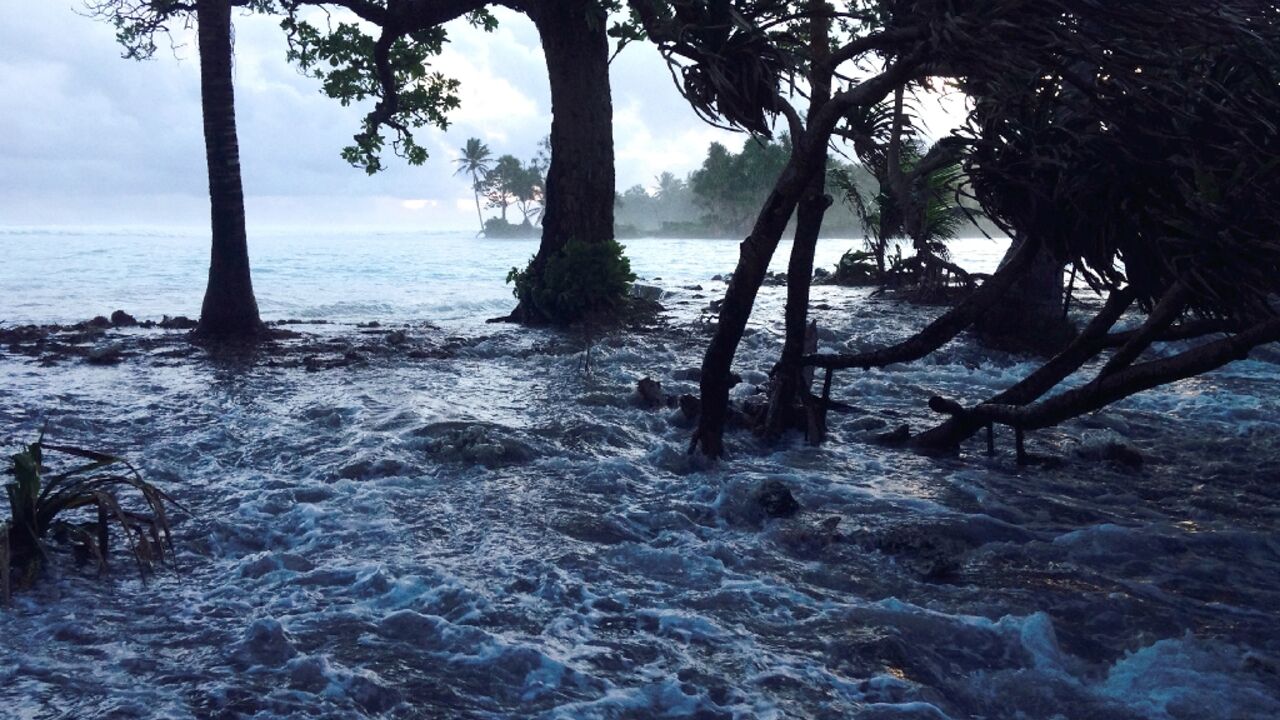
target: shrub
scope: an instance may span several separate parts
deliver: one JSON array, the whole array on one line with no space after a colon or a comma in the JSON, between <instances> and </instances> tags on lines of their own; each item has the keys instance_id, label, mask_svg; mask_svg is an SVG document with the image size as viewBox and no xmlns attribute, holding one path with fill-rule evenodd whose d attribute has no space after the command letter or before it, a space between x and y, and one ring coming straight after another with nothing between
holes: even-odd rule
<instances>
[{"instance_id":1,"label":"shrub","mask_svg":"<svg viewBox=\"0 0 1280 720\"><path fill-rule=\"evenodd\" d=\"M833 278L836 283L844 285L863 285L874 284L878 279L880 275L875 257L871 252L850 250L843 254L836 266Z\"/></svg>"},{"instance_id":2,"label":"shrub","mask_svg":"<svg viewBox=\"0 0 1280 720\"><path fill-rule=\"evenodd\" d=\"M523 271L512 267L506 281L514 285L513 291L518 300L552 323L564 325L609 314L621 307L626 301L628 287L636 278L624 253L624 247L615 240L591 243L571 239L558 251L547 258L539 274L532 261Z\"/></svg>"},{"instance_id":3,"label":"shrub","mask_svg":"<svg viewBox=\"0 0 1280 720\"><path fill-rule=\"evenodd\" d=\"M74 447L46 444L42 437L12 457L14 481L5 486L11 510L10 519L0 523L0 593L6 601L11 589L10 572L16 572L19 586L31 585L48 557L47 541L51 538L71 546L79 562L95 560L100 570L106 569L110 550L110 530L114 526L122 532L141 573L145 574L156 564L165 562L166 546L172 558L172 543L164 505L178 505L167 494L145 481L130 463L115 456ZM58 473L49 473L44 464L46 451L87 462ZM120 501L120 493L134 490L139 500L128 507Z\"/></svg>"}]
</instances>

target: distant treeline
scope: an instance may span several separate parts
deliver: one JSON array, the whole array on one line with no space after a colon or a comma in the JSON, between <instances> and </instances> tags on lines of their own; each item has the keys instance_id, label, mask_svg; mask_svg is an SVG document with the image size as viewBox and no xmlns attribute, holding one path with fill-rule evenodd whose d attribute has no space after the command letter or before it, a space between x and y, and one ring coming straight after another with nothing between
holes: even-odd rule
<instances>
[{"instance_id":1,"label":"distant treeline","mask_svg":"<svg viewBox=\"0 0 1280 720\"><path fill-rule=\"evenodd\" d=\"M791 153L790 138L785 133L776 140L747 139L736 154L720 143L711 144L701 166L682 179L669 171L659 174L650 188L637 184L615 195L615 229L618 237L745 237ZM549 165L547 141L541 143L538 154L526 163L509 154L493 159L488 147L472 138L458 161L459 174L470 175L479 207L500 213L495 217L481 217L483 235L490 237L535 237L539 236L546 171ZM834 201L823 222L823 233L829 236L864 237L868 232L855 209L854 188L866 201L881 195L875 175L860 163L851 163L834 156L829 159L828 173L842 180L827 183ZM980 227L964 222L959 235L998 234L975 207L972 212Z\"/></svg>"},{"instance_id":2,"label":"distant treeline","mask_svg":"<svg viewBox=\"0 0 1280 720\"><path fill-rule=\"evenodd\" d=\"M682 179L669 172L660 173L651 189L637 184L616 195L615 220L618 237L666 236L671 237L745 237L786 163L791 151L789 136L785 135L772 141L748 138L736 154L720 143L712 143L701 166ZM832 186L833 204L823 221L824 235L864 236L866 230L856 214L852 200ZM840 173L849 178L865 198L879 195L877 179L865 166L832 157L829 161L829 173ZM960 234L1000 233L985 221L979 220L982 230L968 222Z\"/></svg>"}]
</instances>

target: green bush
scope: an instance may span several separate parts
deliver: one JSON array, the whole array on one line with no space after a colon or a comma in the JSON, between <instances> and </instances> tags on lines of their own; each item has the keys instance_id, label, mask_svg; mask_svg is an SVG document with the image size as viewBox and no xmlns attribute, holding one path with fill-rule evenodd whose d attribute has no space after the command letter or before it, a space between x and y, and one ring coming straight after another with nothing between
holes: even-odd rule
<instances>
[{"instance_id":1,"label":"green bush","mask_svg":"<svg viewBox=\"0 0 1280 720\"><path fill-rule=\"evenodd\" d=\"M537 273L532 262L523 270L512 268L506 280L514 285L513 292L518 300L552 323L564 325L609 314L625 304L629 284L636 278L624 253L624 247L615 240L591 243L571 239L558 251L547 258L541 272Z\"/></svg>"}]
</instances>

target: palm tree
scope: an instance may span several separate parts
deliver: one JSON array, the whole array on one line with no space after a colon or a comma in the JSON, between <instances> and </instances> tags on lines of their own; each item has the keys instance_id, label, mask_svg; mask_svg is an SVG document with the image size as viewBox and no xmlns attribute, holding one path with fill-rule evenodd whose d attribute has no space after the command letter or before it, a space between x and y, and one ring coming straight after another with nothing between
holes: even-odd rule
<instances>
[{"instance_id":1,"label":"palm tree","mask_svg":"<svg viewBox=\"0 0 1280 720\"><path fill-rule=\"evenodd\" d=\"M655 178L656 184L656 197L661 200L671 202L680 192L684 190L684 182L670 172L664 172Z\"/></svg>"},{"instance_id":2,"label":"palm tree","mask_svg":"<svg viewBox=\"0 0 1280 720\"><path fill-rule=\"evenodd\" d=\"M232 55L231 0L199 0L196 5L198 31L203 115L212 226L212 247L208 281L197 332L208 337L252 337L261 331L262 325L251 281L232 83Z\"/></svg>"},{"instance_id":3,"label":"palm tree","mask_svg":"<svg viewBox=\"0 0 1280 720\"><path fill-rule=\"evenodd\" d=\"M490 164L491 152L487 145L477 138L469 138L461 151L461 156L456 161L458 168L454 175L466 174L470 176L474 193L478 219L480 223L480 232L484 233L484 220L481 212L480 197L481 182L488 176L491 168Z\"/></svg>"}]
</instances>

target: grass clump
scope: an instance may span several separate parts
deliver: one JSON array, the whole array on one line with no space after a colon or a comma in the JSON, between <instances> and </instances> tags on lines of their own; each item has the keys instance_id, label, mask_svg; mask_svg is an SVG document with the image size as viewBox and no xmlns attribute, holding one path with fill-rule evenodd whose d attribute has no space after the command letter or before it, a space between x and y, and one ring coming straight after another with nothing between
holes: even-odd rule
<instances>
[{"instance_id":1,"label":"grass clump","mask_svg":"<svg viewBox=\"0 0 1280 720\"><path fill-rule=\"evenodd\" d=\"M121 533L143 577L156 566L174 557L165 504L178 505L170 496L144 480L134 466L122 458L92 450L45 443L42 433L39 439L11 457L14 480L5 485L11 516L0 524L0 597L7 603L13 587L30 587L48 560L51 540L70 547L79 564L94 561L101 572L107 569L113 526ZM55 473L44 464L48 455L58 455L74 465ZM121 502L127 496L134 496L129 502Z\"/></svg>"}]
</instances>

